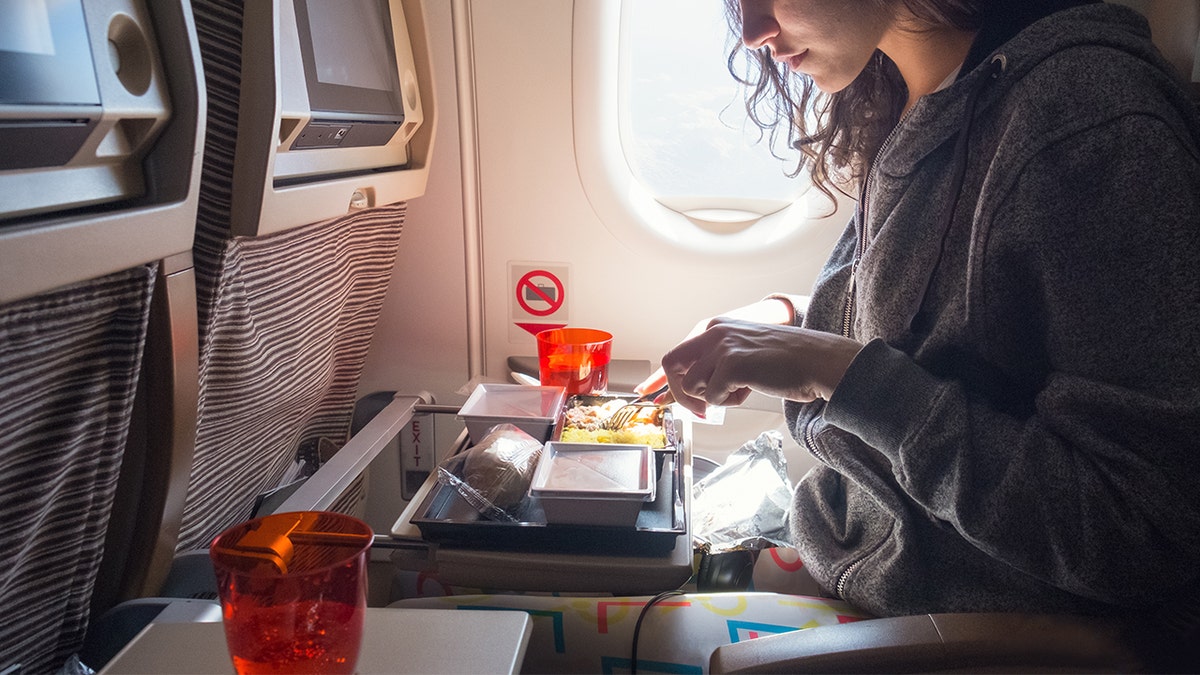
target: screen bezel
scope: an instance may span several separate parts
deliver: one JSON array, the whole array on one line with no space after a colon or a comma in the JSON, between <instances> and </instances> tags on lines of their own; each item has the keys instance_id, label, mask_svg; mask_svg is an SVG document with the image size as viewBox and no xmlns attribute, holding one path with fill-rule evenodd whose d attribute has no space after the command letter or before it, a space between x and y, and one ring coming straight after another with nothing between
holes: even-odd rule
<instances>
[{"instance_id":1,"label":"screen bezel","mask_svg":"<svg viewBox=\"0 0 1200 675\"><path fill-rule=\"evenodd\" d=\"M384 119L399 121L404 120L404 110L398 72L395 67L388 70L392 80L390 91L321 82L318 75L312 36L313 31L307 7L307 0L294 0L297 29L310 106L312 112L358 115L380 116ZM388 0L374 0L380 6L380 15L386 19L382 26L386 33L385 42L390 62L395 66L396 61L395 40Z\"/></svg>"}]
</instances>

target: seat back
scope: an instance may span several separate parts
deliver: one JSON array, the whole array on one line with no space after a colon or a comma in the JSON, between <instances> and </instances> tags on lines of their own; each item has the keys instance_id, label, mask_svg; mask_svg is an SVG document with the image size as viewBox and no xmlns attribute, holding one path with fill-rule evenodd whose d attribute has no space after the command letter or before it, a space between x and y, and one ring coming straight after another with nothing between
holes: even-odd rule
<instances>
[{"instance_id":1,"label":"seat back","mask_svg":"<svg viewBox=\"0 0 1200 675\"><path fill-rule=\"evenodd\" d=\"M6 68L4 82L25 93L0 100L5 137L0 154L0 672L55 673L82 647L98 602L103 605L124 583L125 570L115 560L125 553L108 535L127 527L126 513L138 516L137 507L127 508L122 487L127 468L144 465L140 441L133 441L142 366L154 359L147 356L152 309L175 264L163 260L188 257L196 216L204 106L198 53L187 0L101 0L48 13L21 11L21 3L0 3L0 22L17 27L45 24L53 35L55 51L31 53L25 63L70 61L64 68ZM70 103L41 99L66 73L96 86L97 104L78 105L87 87L70 87ZM84 128L74 117L91 118Z\"/></svg>"},{"instance_id":2,"label":"seat back","mask_svg":"<svg viewBox=\"0 0 1200 675\"><path fill-rule=\"evenodd\" d=\"M111 523L104 540L105 553L91 603L93 620L120 602L155 593L161 586L172 564L195 442L198 357L194 273L189 252L159 261L150 310L146 341L130 427L113 505Z\"/></svg>"},{"instance_id":3,"label":"seat back","mask_svg":"<svg viewBox=\"0 0 1200 675\"><path fill-rule=\"evenodd\" d=\"M205 547L219 531L250 516L256 496L291 481L300 461L312 469L331 454L315 452L325 439L334 451L347 441L358 382L393 264L405 209L402 203L263 237L231 239L220 257L201 350L196 449L177 549L179 553ZM355 514L360 507L361 491L336 509Z\"/></svg>"},{"instance_id":4,"label":"seat back","mask_svg":"<svg viewBox=\"0 0 1200 675\"><path fill-rule=\"evenodd\" d=\"M1200 62L1197 51L1200 46L1200 3L1174 0L1132 0L1127 3L1144 14L1150 24L1153 41L1166 58L1180 73L1183 78L1192 82L1200 82Z\"/></svg>"},{"instance_id":5,"label":"seat back","mask_svg":"<svg viewBox=\"0 0 1200 675\"><path fill-rule=\"evenodd\" d=\"M1200 3L1190 1L1182 2L1175 0L1112 0L1141 12L1146 18L1149 24L1153 41L1168 62L1172 64L1185 82L1190 83L1193 101L1200 107Z\"/></svg>"},{"instance_id":6,"label":"seat back","mask_svg":"<svg viewBox=\"0 0 1200 675\"><path fill-rule=\"evenodd\" d=\"M50 672L58 669L82 644L88 621L91 592L96 581L130 421L140 361L145 341L155 266L149 265L64 287L0 307L0 481L0 672L19 663L25 672Z\"/></svg>"},{"instance_id":7,"label":"seat back","mask_svg":"<svg viewBox=\"0 0 1200 675\"><path fill-rule=\"evenodd\" d=\"M258 191L264 187L234 182L239 138L243 44L244 3L225 0L195 0L193 7L209 98L207 139L194 253L200 341L199 392L195 449L175 552L180 554L204 548L219 531L252 515L256 498L308 473L347 441L359 377L394 263L405 214L404 202L357 210L341 216L266 235L233 236L231 224L235 190ZM362 484L359 480L333 508L352 513L361 508Z\"/></svg>"}]
</instances>

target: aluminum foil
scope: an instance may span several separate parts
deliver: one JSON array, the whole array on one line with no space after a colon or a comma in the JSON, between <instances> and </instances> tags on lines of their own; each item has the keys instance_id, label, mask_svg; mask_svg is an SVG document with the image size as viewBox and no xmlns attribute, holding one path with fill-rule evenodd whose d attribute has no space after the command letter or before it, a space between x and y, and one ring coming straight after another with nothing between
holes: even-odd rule
<instances>
[{"instance_id":1,"label":"aluminum foil","mask_svg":"<svg viewBox=\"0 0 1200 675\"><path fill-rule=\"evenodd\" d=\"M783 453L782 434L770 429L732 453L724 464L693 486L693 503L692 526L697 546L714 553L736 550L757 550L774 546L789 546L787 523L793 488L787 474L786 458Z\"/></svg>"}]
</instances>

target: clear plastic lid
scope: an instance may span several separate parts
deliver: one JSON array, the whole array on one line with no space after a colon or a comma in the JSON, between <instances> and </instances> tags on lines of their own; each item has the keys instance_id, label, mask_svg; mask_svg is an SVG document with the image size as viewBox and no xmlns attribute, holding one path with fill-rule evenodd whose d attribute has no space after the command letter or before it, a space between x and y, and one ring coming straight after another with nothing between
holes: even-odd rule
<instances>
[{"instance_id":1,"label":"clear plastic lid","mask_svg":"<svg viewBox=\"0 0 1200 675\"><path fill-rule=\"evenodd\" d=\"M651 449L645 445L609 444L585 444L550 442L546 446L532 482L531 493L540 496L567 496L587 498L618 498L653 499L654 487Z\"/></svg>"},{"instance_id":2,"label":"clear plastic lid","mask_svg":"<svg viewBox=\"0 0 1200 675\"><path fill-rule=\"evenodd\" d=\"M458 418L507 419L515 418L555 420L562 408L565 398L565 388L557 386L534 386L515 384L482 383L478 385L459 411Z\"/></svg>"}]
</instances>

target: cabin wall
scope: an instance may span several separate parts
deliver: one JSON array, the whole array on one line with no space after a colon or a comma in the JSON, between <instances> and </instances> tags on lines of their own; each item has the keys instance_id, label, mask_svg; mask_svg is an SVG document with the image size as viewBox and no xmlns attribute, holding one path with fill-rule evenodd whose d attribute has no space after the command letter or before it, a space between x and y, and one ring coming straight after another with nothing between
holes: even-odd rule
<instances>
[{"instance_id":1,"label":"cabin wall","mask_svg":"<svg viewBox=\"0 0 1200 675\"><path fill-rule=\"evenodd\" d=\"M363 374L360 392L395 391L411 394L424 390L437 394L439 399L457 390L467 379L467 332L466 327L462 185L450 2L426 2L424 6L433 64L435 92L439 113L438 128L425 194L409 202L404 230L391 282Z\"/></svg>"},{"instance_id":2,"label":"cabin wall","mask_svg":"<svg viewBox=\"0 0 1200 675\"><path fill-rule=\"evenodd\" d=\"M620 237L615 223L600 220L581 183L575 151L572 88L593 86L572 69L572 4L555 0L523 0L501 3L473 3L479 130L487 375L503 376L507 355L536 353L533 336L514 325L513 307L516 290L509 263L534 262L567 267L567 315L561 319L572 325L605 328L614 333L613 358L647 360L656 365L661 354L686 335L699 319L757 300L773 290L807 290L844 220L829 221L827 236L811 251L796 251L796 264L783 268L764 267L756 255L699 258L664 242L658 247Z\"/></svg>"}]
</instances>

